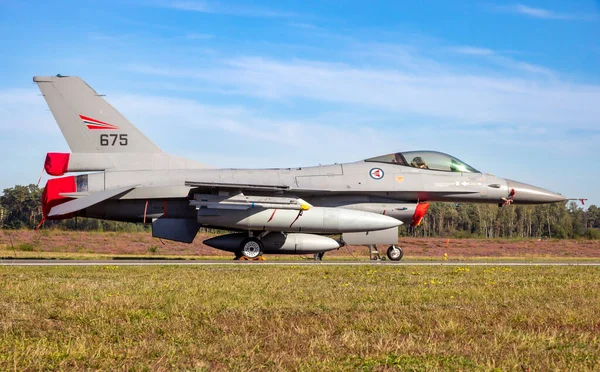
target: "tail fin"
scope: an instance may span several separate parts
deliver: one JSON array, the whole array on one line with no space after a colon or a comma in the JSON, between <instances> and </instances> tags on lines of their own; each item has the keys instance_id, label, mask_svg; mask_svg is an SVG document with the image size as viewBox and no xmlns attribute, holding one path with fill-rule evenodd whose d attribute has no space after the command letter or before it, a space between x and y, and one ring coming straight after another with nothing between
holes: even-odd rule
<instances>
[{"instance_id":1,"label":"tail fin","mask_svg":"<svg viewBox=\"0 0 600 372\"><path fill-rule=\"evenodd\" d=\"M37 83L72 152L77 153L161 153L162 151L134 126L127 119L108 103L80 78L59 75L50 77L34 77L33 81Z\"/></svg>"}]
</instances>

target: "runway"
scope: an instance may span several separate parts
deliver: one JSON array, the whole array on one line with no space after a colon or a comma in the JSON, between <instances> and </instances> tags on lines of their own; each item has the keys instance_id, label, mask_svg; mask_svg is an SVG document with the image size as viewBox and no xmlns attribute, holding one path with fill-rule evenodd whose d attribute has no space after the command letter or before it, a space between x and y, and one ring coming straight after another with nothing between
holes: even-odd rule
<instances>
[{"instance_id":1,"label":"runway","mask_svg":"<svg viewBox=\"0 0 600 372\"><path fill-rule=\"evenodd\" d=\"M156 260L138 259L96 260L65 260L43 259L1 259L0 266L167 266L203 266L232 265L269 266L363 266L600 266L600 261L596 262L574 261L530 262L516 262L512 261L502 262L441 261L402 261L398 262L382 261L314 261L310 260L302 261L244 261L222 260Z\"/></svg>"}]
</instances>

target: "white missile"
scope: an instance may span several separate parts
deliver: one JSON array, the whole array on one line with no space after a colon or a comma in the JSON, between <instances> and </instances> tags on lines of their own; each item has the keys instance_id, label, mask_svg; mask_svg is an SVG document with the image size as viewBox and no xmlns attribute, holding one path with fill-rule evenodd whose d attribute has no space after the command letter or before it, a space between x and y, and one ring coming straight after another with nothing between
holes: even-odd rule
<instances>
[{"instance_id":1,"label":"white missile","mask_svg":"<svg viewBox=\"0 0 600 372\"><path fill-rule=\"evenodd\" d=\"M202 208L217 209L245 210L251 208L276 209L309 210L312 206L302 199L293 197L252 196L247 196L240 192L232 196L226 195L196 194L190 204L198 209Z\"/></svg>"},{"instance_id":2,"label":"white missile","mask_svg":"<svg viewBox=\"0 0 600 372\"><path fill-rule=\"evenodd\" d=\"M313 207L308 210L301 211L285 209L273 209L253 208L245 210L235 210L200 208L198 212L197 220L199 224L207 226L217 226L240 230L276 231L322 233L361 232L383 230L398 226L403 223L394 218L379 214L350 209Z\"/></svg>"},{"instance_id":3,"label":"white missile","mask_svg":"<svg viewBox=\"0 0 600 372\"><path fill-rule=\"evenodd\" d=\"M293 254L304 253L318 253L340 248L341 244L335 240L324 236L309 234L295 233L285 234L278 232L273 232L268 234L261 239L263 246L263 252L268 253ZM244 233L231 234L215 237L204 241L203 243L214 248L234 252L239 250L243 241L248 238L248 234Z\"/></svg>"}]
</instances>

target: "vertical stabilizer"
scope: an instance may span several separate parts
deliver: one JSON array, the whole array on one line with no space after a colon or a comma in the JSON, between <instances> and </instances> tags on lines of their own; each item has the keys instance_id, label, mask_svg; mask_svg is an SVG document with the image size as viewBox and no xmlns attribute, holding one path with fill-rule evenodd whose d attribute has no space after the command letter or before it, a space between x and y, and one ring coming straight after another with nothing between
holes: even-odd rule
<instances>
[{"instance_id":1,"label":"vertical stabilizer","mask_svg":"<svg viewBox=\"0 0 600 372\"><path fill-rule=\"evenodd\" d=\"M50 77L34 77L33 80L39 87L70 148L73 153L159 153L163 152L121 114L80 78L59 75Z\"/></svg>"}]
</instances>

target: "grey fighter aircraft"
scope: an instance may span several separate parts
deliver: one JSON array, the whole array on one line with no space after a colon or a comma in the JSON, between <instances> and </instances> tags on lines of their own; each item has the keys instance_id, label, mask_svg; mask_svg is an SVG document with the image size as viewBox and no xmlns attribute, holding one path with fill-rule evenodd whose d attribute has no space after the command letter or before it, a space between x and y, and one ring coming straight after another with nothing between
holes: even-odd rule
<instances>
[{"instance_id":1,"label":"grey fighter aircraft","mask_svg":"<svg viewBox=\"0 0 600 372\"><path fill-rule=\"evenodd\" d=\"M419 225L431 201L509 204L549 203L566 201L565 197L544 189L483 173L452 156L435 151L409 151L390 154L349 163L296 168L268 169L216 169L163 152L79 77L57 76L34 78L73 153L47 153L45 171L52 176L63 176L68 173L79 174L49 179L42 195L44 219L62 219L80 216L109 220L151 223L153 237L191 243L201 226L229 230L234 233L209 239L203 243L233 253L238 257L256 258L263 253L292 254L319 253L340 248L343 244L390 245L386 255L392 260L399 260L403 253L398 245L398 226L402 224ZM338 240L328 237L338 234L342 236Z\"/></svg>"}]
</instances>

